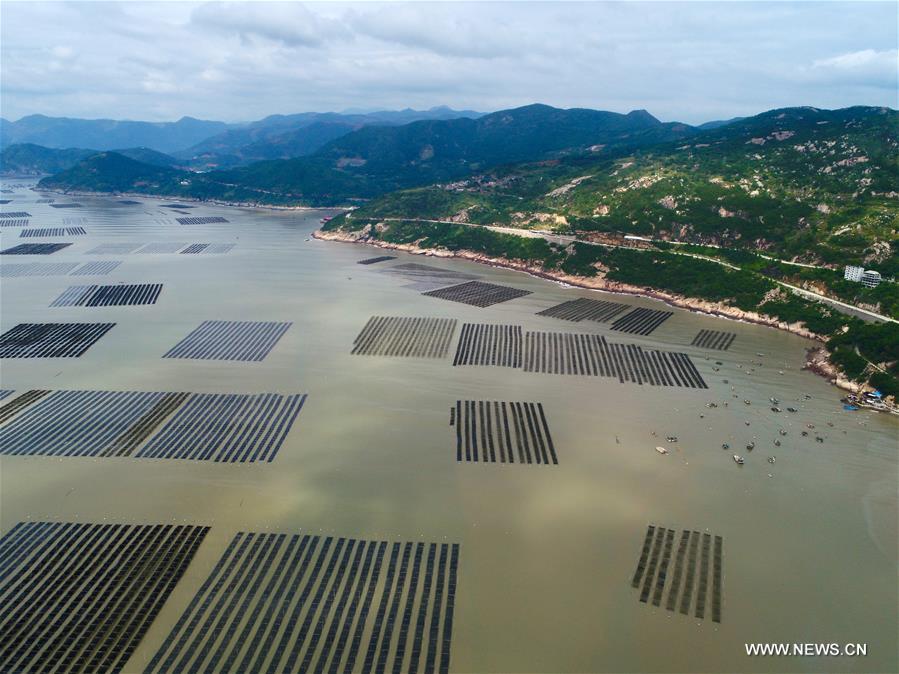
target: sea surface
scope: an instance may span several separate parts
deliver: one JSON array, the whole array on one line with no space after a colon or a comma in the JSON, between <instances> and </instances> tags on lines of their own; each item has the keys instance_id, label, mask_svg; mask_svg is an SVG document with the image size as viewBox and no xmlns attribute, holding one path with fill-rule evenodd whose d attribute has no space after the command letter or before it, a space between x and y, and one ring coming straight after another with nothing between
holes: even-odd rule
<instances>
[{"instance_id":1,"label":"sea surface","mask_svg":"<svg viewBox=\"0 0 899 674\"><path fill-rule=\"evenodd\" d=\"M32 227L63 227L63 218L83 218L87 236L20 239L18 227L2 227L2 249L21 243L69 241L74 244L50 256L1 256L0 264L123 260L107 277L5 277L0 288L0 330L25 322L111 321L117 325L79 358L2 359L3 389L68 389L309 394L305 406L273 462L228 464L209 461L0 456L0 531L26 520L131 523L192 523L212 527L194 559L124 669L139 672L147 665L237 531L307 533L378 540L459 543L460 555L450 672L887 672L897 668L897 419L867 411L843 411L840 391L802 367L809 340L773 329L690 313L647 299L574 289L509 270L310 238L327 212L255 210L197 204L182 215L148 197L131 206L109 199L41 194L26 188L28 181L6 181L3 211L29 211ZM688 353L709 389L639 385L608 378L543 374L502 367L452 367L456 338L446 358L426 359L351 355L354 338L375 315L445 317L465 322L520 324L524 329L601 334L608 340ZM723 539L722 620L698 619L641 602L631 583L648 525L706 532ZM558 457L558 466L458 462L449 411L458 399L542 402ZM292 321L292 326L263 361L245 362L161 358L203 320ZM481 280L531 291L529 295L485 308L424 296L415 280L383 271L408 261L475 275ZM675 312L649 337L612 332L608 323L567 322L535 313L579 296ZM149 307L49 307L70 284L163 283L159 301ZM867 657L746 657L744 643L867 643ZM87 254L100 243L234 243L225 254ZM729 351L710 351L689 345L701 328L737 333ZM223 216L229 223L180 226L175 217ZM40 198L82 203L81 209L54 209ZM397 259L366 266L356 261L384 253ZM779 399L782 413L771 412L770 396Z\"/></svg>"}]
</instances>

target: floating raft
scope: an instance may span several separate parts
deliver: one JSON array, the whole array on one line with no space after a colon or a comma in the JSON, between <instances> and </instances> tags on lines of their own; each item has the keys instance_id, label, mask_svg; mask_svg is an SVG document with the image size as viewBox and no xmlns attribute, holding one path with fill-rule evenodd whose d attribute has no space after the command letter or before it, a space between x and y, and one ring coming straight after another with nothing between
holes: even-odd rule
<instances>
[{"instance_id":1,"label":"floating raft","mask_svg":"<svg viewBox=\"0 0 899 674\"><path fill-rule=\"evenodd\" d=\"M258 394L193 394L168 423L135 455L140 458L188 459L222 462L240 462L273 461L305 402L306 394L283 395L271 393Z\"/></svg>"},{"instance_id":2,"label":"floating raft","mask_svg":"<svg viewBox=\"0 0 899 674\"><path fill-rule=\"evenodd\" d=\"M150 243L135 251L135 253L142 254L154 254L177 253L186 246L189 245L187 243L171 242L158 242L156 243Z\"/></svg>"},{"instance_id":3,"label":"floating raft","mask_svg":"<svg viewBox=\"0 0 899 674\"><path fill-rule=\"evenodd\" d=\"M166 358L248 361L262 361L291 326L293 322L218 321L214 320L204 322L162 356Z\"/></svg>"},{"instance_id":4,"label":"floating raft","mask_svg":"<svg viewBox=\"0 0 899 674\"><path fill-rule=\"evenodd\" d=\"M137 201L133 200L119 200L116 202L122 205L140 205L142 202Z\"/></svg>"},{"instance_id":5,"label":"floating raft","mask_svg":"<svg viewBox=\"0 0 899 674\"><path fill-rule=\"evenodd\" d=\"M16 391L13 389L0 389L0 400L2 400L10 395Z\"/></svg>"},{"instance_id":6,"label":"floating raft","mask_svg":"<svg viewBox=\"0 0 899 674\"><path fill-rule=\"evenodd\" d=\"M368 258L361 260L357 261L357 264L368 265L390 260L397 258L394 256L388 256L380 256Z\"/></svg>"},{"instance_id":7,"label":"floating raft","mask_svg":"<svg viewBox=\"0 0 899 674\"><path fill-rule=\"evenodd\" d=\"M630 305L609 301L597 300L585 298L579 298L574 300L564 302L539 312L538 315L576 322L587 320L598 322L607 322L627 309Z\"/></svg>"},{"instance_id":8,"label":"floating raft","mask_svg":"<svg viewBox=\"0 0 899 674\"><path fill-rule=\"evenodd\" d=\"M82 227L78 226L76 227L46 228L37 228L23 229L20 233L19 237L52 237L71 236L86 235L86 230Z\"/></svg>"},{"instance_id":9,"label":"floating raft","mask_svg":"<svg viewBox=\"0 0 899 674\"><path fill-rule=\"evenodd\" d=\"M516 463L525 464L558 464L558 460L541 403L484 401L457 401L451 412L451 424L456 430L456 461L492 463Z\"/></svg>"},{"instance_id":10,"label":"floating raft","mask_svg":"<svg viewBox=\"0 0 899 674\"><path fill-rule=\"evenodd\" d=\"M666 320L672 316L674 312L641 308L637 308L617 320L610 326L612 330L634 334L643 335L649 335L656 329Z\"/></svg>"},{"instance_id":11,"label":"floating raft","mask_svg":"<svg viewBox=\"0 0 899 674\"><path fill-rule=\"evenodd\" d=\"M168 525L134 525L43 522L19 523L0 540L0 555L3 571L0 575L0 594L4 597L0 614L0 672L121 672L185 571L208 531L208 527Z\"/></svg>"},{"instance_id":12,"label":"floating raft","mask_svg":"<svg viewBox=\"0 0 899 674\"><path fill-rule=\"evenodd\" d=\"M228 223L229 221L223 217L217 216L203 216L201 217L188 217L176 218L177 222L182 225L198 225L207 224Z\"/></svg>"},{"instance_id":13,"label":"floating raft","mask_svg":"<svg viewBox=\"0 0 899 674\"><path fill-rule=\"evenodd\" d=\"M113 327L116 323L22 323L0 335L0 358L38 358L79 357Z\"/></svg>"},{"instance_id":14,"label":"floating raft","mask_svg":"<svg viewBox=\"0 0 899 674\"><path fill-rule=\"evenodd\" d=\"M86 306L90 307L103 306L149 305L155 304L162 290L163 284L131 284L133 285L79 286L71 286L58 297L50 306L54 307L63 306Z\"/></svg>"},{"instance_id":15,"label":"floating raft","mask_svg":"<svg viewBox=\"0 0 899 674\"><path fill-rule=\"evenodd\" d=\"M23 211L8 211L6 212L0 212L0 219L10 219L14 218L18 219L23 218L28 218L32 217L30 213Z\"/></svg>"},{"instance_id":16,"label":"floating raft","mask_svg":"<svg viewBox=\"0 0 899 674\"><path fill-rule=\"evenodd\" d=\"M14 200L10 199L0 199L0 205L5 205L10 203ZM40 199L35 202L37 203L50 203Z\"/></svg>"},{"instance_id":17,"label":"floating raft","mask_svg":"<svg viewBox=\"0 0 899 674\"><path fill-rule=\"evenodd\" d=\"M0 406L0 424L4 423L27 407L36 402L51 392L47 390L29 390L7 402ZM8 396L14 391L4 391L5 395L0 396L0 401ZM3 447L0 447L1 452Z\"/></svg>"},{"instance_id":18,"label":"floating raft","mask_svg":"<svg viewBox=\"0 0 899 674\"><path fill-rule=\"evenodd\" d=\"M25 227L29 226L29 219L5 219L0 221L0 227Z\"/></svg>"},{"instance_id":19,"label":"floating raft","mask_svg":"<svg viewBox=\"0 0 899 674\"><path fill-rule=\"evenodd\" d=\"M36 204L48 204L52 203L56 200L52 198L40 198L35 201Z\"/></svg>"},{"instance_id":20,"label":"floating raft","mask_svg":"<svg viewBox=\"0 0 899 674\"><path fill-rule=\"evenodd\" d=\"M203 254L223 254L229 252L237 245L233 243L212 243L210 244L204 244L205 248L199 252Z\"/></svg>"},{"instance_id":21,"label":"floating raft","mask_svg":"<svg viewBox=\"0 0 899 674\"><path fill-rule=\"evenodd\" d=\"M88 251L87 254L126 254L131 253L144 245L141 243L134 243L125 242L121 243L108 243L102 244Z\"/></svg>"},{"instance_id":22,"label":"floating raft","mask_svg":"<svg viewBox=\"0 0 899 674\"><path fill-rule=\"evenodd\" d=\"M175 203L171 203L167 204L161 204L160 206L164 208L177 209L189 209L194 208L194 206L185 204Z\"/></svg>"},{"instance_id":23,"label":"floating raft","mask_svg":"<svg viewBox=\"0 0 899 674\"><path fill-rule=\"evenodd\" d=\"M530 294L531 292L515 288L477 281L470 281L461 284L429 291L423 293L424 295L480 307L485 307L504 302Z\"/></svg>"},{"instance_id":24,"label":"floating raft","mask_svg":"<svg viewBox=\"0 0 899 674\"><path fill-rule=\"evenodd\" d=\"M34 276L53 276L66 275L78 266L78 263L25 263L23 264L8 264L0 265L0 277L5 278L12 278Z\"/></svg>"},{"instance_id":25,"label":"floating raft","mask_svg":"<svg viewBox=\"0 0 899 674\"><path fill-rule=\"evenodd\" d=\"M31 243L27 244L21 244L5 250L0 251L0 255L49 255L72 245L71 243Z\"/></svg>"},{"instance_id":26,"label":"floating raft","mask_svg":"<svg viewBox=\"0 0 899 674\"><path fill-rule=\"evenodd\" d=\"M96 261L83 264L82 266L72 272L71 275L75 276L98 275L106 275L118 267L123 261Z\"/></svg>"},{"instance_id":27,"label":"floating raft","mask_svg":"<svg viewBox=\"0 0 899 674\"><path fill-rule=\"evenodd\" d=\"M409 287L419 291L430 290L460 282L480 278L478 275L416 263L402 263L378 270L382 273L398 276L412 283Z\"/></svg>"},{"instance_id":28,"label":"floating raft","mask_svg":"<svg viewBox=\"0 0 899 674\"><path fill-rule=\"evenodd\" d=\"M198 254L203 252L210 244L206 243L196 243L188 246L179 252L182 254Z\"/></svg>"},{"instance_id":29,"label":"floating raft","mask_svg":"<svg viewBox=\"0 0 899 674\"><path fill-rule=\"evenodd\" d=\"M70 203L52 203L48 205L53 208L60 209L64 209L81 208L83 204L75 202Z\"/></svg>"},{"instance_id":30,"label":"floating raft","mask_svg":"<svg viewBox=\"0 0 899 674\"><path fill-rule=\"evenodd\" d=\"M468 365L487 366L497 366L519 368L522 364L522 326L502 324L475 324L465 323L463 327L453 362L454 366Z\"/></svg>"},{"instance_id":31,"label":"floating raft","mask_svg":"<svg viewBox=\"0 0 899 674\"><path fill-rule=\"evenodd\" d=\"M88 218L79 216L77 217L65 217L62 219L63 225L70 226L80 226L84 225L88 223Z\"/></svg>"},{"instance_id":32,"label":"floating raft","mask_svg":"<svg viewBox=\"0 0 899 674\"><path fill-rule=\"evenodd\" d=\"M455 331L457 320L448 318L394 317L372 316L355 340L351 354L358 355L391 356L425 358L441 358L446 356Z\"/></svg>"},{"instance_id":33,"label":"floating raft","mask_svg":"<svg viewBox=\"0 0 899 674\"><path fill-rule=\"evenodd\" d=\"M417 542L386 542L316 536L238 532L145 670L149 674L195 671L254 672L415 672L448 674L449 670L460 545Z\"/></svg>"},{"instance_id":34,"label":"floating raft","mask_svg":"<svg viewBox=\"0 0 899 674\"><path fill-rule=\"evenodd\" d=\"M669 611L689 615L692 607L694 618L706 618L709 591L711 591L711 604L709 612L713 622L721 623L723 546L722 537L696 531L682 530L675 553L674 543L677 531L650 525L647 529L637 567L631 582L632 587L640 590L639 601L660 606L665 599L665 608ZM711 584L708 578L711 567Z\"/></svg>"},{"instance_id":35,"label":"floating raft","mask_svg":"<svg viewBox=\"0 0 899 674\"><path fill-rule=\"evenodd\" d=\"M691 345L709 349L722 350L728 350L730 346L736 337L736 333L702 329L692 341Z\"/></svg>"},{"instance_id":36,"label":"floating raft","mask_svg":"<svg viewBox=\"0 0 899 674\"><path fill-rule=\"evenodd\" d=\"M609 343L601 335L549 332L525 332L524 371L552 374L597 376L618 378L619 382L645 383L656 386L678 386L694 388L709 388L687 354L648 349L632 344Z\"/></svg>"}]
</instances>

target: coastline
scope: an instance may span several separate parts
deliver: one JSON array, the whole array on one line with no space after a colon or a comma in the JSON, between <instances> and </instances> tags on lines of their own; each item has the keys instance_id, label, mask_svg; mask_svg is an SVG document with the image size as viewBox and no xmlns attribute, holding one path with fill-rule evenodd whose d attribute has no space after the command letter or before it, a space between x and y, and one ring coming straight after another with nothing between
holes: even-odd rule
<instances>
[{"instance_id":1,"label":"coastline","mask_svg":"<svg viewBox=\"0 0 899 674\"><path fill-rule=\"evenodd\" d=\"M377 248L397 250L423 256L462 259L490 266L518 271L568 286L617 294L645 297L661 301L668 305L698 313L779 329L818 342L807 350L805 368L826 379L837 388L855 393L865 391L865 387L846 379L829 359L830 354L824 345L826 338L810 331L799 323L787 323L756 312L748 312L716 302L683 296L674 293L612 281L599 277L589 278L569 275L561 272L550 272L532 265L503 258L494 258L467 250L453 251L423 248L410 244L396 244L370 238L362 231L351 233L318 229L312 233L312 237L319 240L370 245Z\"/></svg>"}]
</instances>

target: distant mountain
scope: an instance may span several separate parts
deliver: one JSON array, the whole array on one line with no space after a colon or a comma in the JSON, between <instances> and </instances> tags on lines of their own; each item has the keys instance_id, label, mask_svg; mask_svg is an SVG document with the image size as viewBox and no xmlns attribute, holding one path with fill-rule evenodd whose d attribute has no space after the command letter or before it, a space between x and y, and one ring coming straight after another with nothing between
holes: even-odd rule
<instances>
[{"instance_id":1,"label":"distant mountain","mask_svg":"<svg viewBox=\"0 0 899 674\"><path fill-rule=\"evenodd\" d=\"M81 161L98 153L98 150L75 148L57 149L31 144L13 144L3 149L0 155L0 174L15 176L34 176L58 173L71 168ZM179 161L168 155L146 148L130 148L115 151L122 155L151 165L173 167L179 166Z\"/></svg>"},{"instance_id":2,"label":"distant mountain","mask_svg":"<svg viewBox=\"0 0 899 674\"><path fill-rule=\"evenodd\" d=\"M726 120L714 120L703 123L695 127L700 130L709 130L719 128L747 118L744 117L736 117Z\"/></svg>"},{"instance_id":3,"label":"distant mountain","mask_svg":"<svg viewBox=\"0 0 899 674\"><path fill-rule=\"evenodd\" d=\"M193 145L210 136L227 130L230 126L222 122L198 120L186 116L175 122L154 123L137 121L91 120L31 115L14 122L0 119L0 148L19 143L31 143L50 148L60 148L82 147L103 150L126 147L146 147L162 152L170 152Z\"/></svg>"},{"instance_id":4,"label":"distant mountain","mask_svg":"<svg viewBox=\"0 0 899 674\"><path fill-rule=\"evenodd\" d=\"M42 179L39 185L57 189L63 187L63 182L66 189L77 191L108 192L141 192L157 194L183 194L185 191L180 183L192 175L183 171L163 166L154 165L133 159L116 152L107 151L95 153L54 177Z\"/></svg>"},{"instance_id":5,"label":"distant mountain","mask_svg":"<svg viewBox=\"0 0 899 674\"><path fill-rule=\"evenodd\" d=\"M474 119L484 114L472 111L456 111L446 107L438 107L423 111L408 109L397 111L380 111L362 114L328 113L303 113L292 115L274 115L205 139L199 143L176 154L179 158L189 161L193 167L203 169L227 168L270 159L284 159L310 155L330 141L367 125L399 125L425 119L455 119L465 117Z\"/></svg>"},{"instance_id":6,"label":"distant mountain","mask_svg":"<svg viewBox=\"0 0 899 674\"><path fill-rule=\"evenodd\" d=\"M682 124L662 123L643 110L624 114L581 109L561 110L542 104L488 114L476 119L464 118L418 121L398 126L367 125L329 142L312 155L288 160L265 161L227 171L213 171L191 181L199 196L222 195L222 185L251 192L271 201L322 204L346 203L350 199L370 198L392 190L444 180L450 180L505 163L539 160L556 160L567 155L587 153L591 155L689 137L695 133L693 128ZM62 173L46 184L69 185L70 174Z\"/></svg>"}]
</instances>

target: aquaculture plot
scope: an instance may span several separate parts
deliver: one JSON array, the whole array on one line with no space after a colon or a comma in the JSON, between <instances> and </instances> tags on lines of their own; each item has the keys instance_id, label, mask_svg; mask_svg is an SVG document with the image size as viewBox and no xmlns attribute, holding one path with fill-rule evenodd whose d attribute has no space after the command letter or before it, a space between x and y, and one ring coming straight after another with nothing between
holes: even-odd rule
<instances>
[{"instance_id":1,"label":"aquaculture plot","mask_svg":"<svg viewBox=\"0 0 899 674\"><path fill-rule=\"evenodd\" d=\"M420 291L425 290L430 290L468 280L480 279L478 275L416 263L403 263L380 269L381 273L399 276L404 279L411 282L413 288Z\"/></svg>"},{"instance_id":2,"label":"aquaculture plot","mask_svg":"<svg viewBox=\"0 0 899 674\"><path fill-rule=\"evenodd\" d=\"M208 531L208 527L168 525L125 525L47 522L20 523L0 540L0 559L3 566L0 581L0 672L121 672L189 564Z\"/></svg>"},{"instance_id":3,"label":"aquaculture plot","mask_svg":"<svg viewBox=\"0 0 899 674\"><path fill-rule=\"evenodd\" d=\"M30 213L23 211L8 211L6 212L0 212L0 219L10 219L14 218L18 219L23 218L28 218L32 217Z\"/></svg>"},{"instance_id":4,"label":"aquaculture plot","mask_svg":"<svg viewBox=\"0 0 899 674\"><path fill-rule=\"evenodd\" d=\"M357 261L357 264L368 265L390 260L397 258L394 256L377 256L369 258Z\"/></svg>"},{"instance_id":5,"label":"aquaculture plot","mask_svg":"<svg viewBox=\"0 0 899 674\"><path fill-rule=\"evenodd\" d=\"M25 263L23 264L6 264L0 265L0 277L5 278L13 278L31 276L51 276L66 275L78 266L78 263Z\"/></svg>"},{"instance_id":6,"label":"aquaculture plot","mask_svg":"<svg viewBox=\"0 0 899 674\"><path fill-rule=\"evenodd\" d=\"M457 324L456 318L394 317L372 316L355 340L351 354L359 355L394 356L424 358L441 358L446 356Z\"/></svg>"},{"instance_id":7,"label":"aquaculture plot","mask_svg":"<svg viewBox=\"0 0 899 674\"><path fill-rule=\"evenodd\" d=\"M65 217L62 219L63 225L68 226L80 226L84 225L88 223L88 219L86 217L82 217Z\"/></svg>"},{"instance_id":8,"label":"aquaculture plot","mask_svg":"<svg viewBox=\"0 0 899 674\"><path fill-rule=\"evenodd\" d=\"M81 208L83 204L75 202L70 203L53 203L49 204L51 208L62 209Z\"/></svg>"},{"instance_id":9,"label":"aquaculture plot","mask_svg":"<svg viewBox=\"0 0 899 674\"><path fill-rule=\"evenodd\" d=\"M5 250L0 251L0 255L47 255L52 254L72 245L71 243L29 243L27 244L21 244Z\"/></svg>"},{"instance_id":10,"label":"aquaculture plot","mask_svg":"<svg viewBox=\"0 0 899 674\"><path fill-rule=\"evenodd\" d=\"M4 219L0 221L0 227L27 227L30 221L27 219Z\"/></svg>"},{"instance_id":11,"label":"aquaculture plot","mask_svg":"<svg viewBox=\"0 0 899 674\"><path fill-rule=\"evenodd\" d=\"M291 326L292 322L223 321L213 320L204 322L165 354L163 358L177 358L215 360L262 361Z\"/></svg>"},{"instance_id":12,"label":"aquaculture plot","mask_svg":"<svg viewBox=\"0 0 899 674\"><path fill-rule=\"evenodd\" d=\"M203 254L223 254L229 252L237 245L233 243L212 243L210 244L204 244L204 249L197 252Z\"/></svg>"},{"instance_id":13,"label":"aquaculture plot","mask_svg":"<svg viewBox=\"0 0 899 674\"><path fill-rule=\"evenodd\" d=\"M525 464L558 464L557 456L541 403L485 401L456 401L450 413L450 425L456 428L456 461L492 463L516 463Z\"/></svg>"},{"instance_id":14,"label":"aquaculture plot","mask_svg":"<svg viewBox=\"0 0 899 674\"><path fill-rule=\"evenodd\" d=\"M114 323L22 323L0 335L0 358L36 358L79 357L85 352L116 324Z\"/></svg>"},{"instance_id":15,"label":"aquaculture plot","mask_svg":"<svg viewBox=\"0 0 899 674\"><path fill-rule=\"evenodd\" d=\"M273 461L305 402L306 394L196 394L191 395L187 401L156 435L135 456L142 458L155 458L209 460L220 462L240 462Z\"/></svg>"},{"instance_id":16,"label":"aquaculture plot","mask_svg":"<svg viewBox=\"0 0 899 674\"><path fill-rule=\"evenodd\" d=\"M163 204L160 206L164 208L177 209L190 209L195 207L190 205L175 203L171 203L169 204Z\"/></svg>"},{"instance_id":17,"label":"aquaculture plot","mask_svg":"<svg viewBox=\"0 0 899 674\"><path fill-rule=\"evenodd\" d=\"M166 415L174 411L173 402L182 403L186 394L170 394L158 392L114 391L40 391L29 392L37 395L37 400L0 428L0 454L13 455L92 456L130 456L137 445L135 437L140 441L162 421L158 416L161 410L168 409ZM6 407L16 403L18 398L0 408L0 419ZM149 426L149 430L141 438L140 433ZM156 418L156 424L150 424Z\"/></svg>"},{"instance_id":18,"label":"aquaculture plot","mask_svg":"<svg viewBox=\"0 0 899 674\"><path fill-rule=\"evenodd\" d=\"M49 394L50 390L29 390L0 406L0 424L4 423L27 407ZM5 396L0 396L0 400L6 397L14 391L7 391ZM0 447L1 452L3 447Z\"/></svg>"},{"instance_id":19,"label":"aquaculture plot","mask_svg":"<svg viewBox=\"0 0 899 674\"><path fill-rule=\"evenodd\" d=\"M196 254L201 253L211 244L203 243L196 243L188 246L179 252L182 254Z\"/></svg>"},{"instance_id":20,"label":"aquaculture plot","mask_svg":"<svg viewBox=\"0 0 899 674\"><path fill-rule=\"evenodd\" d=\"M611 377L618 378L619 382L645 383L656 386L678 386L694 388L708 388L691 359L684 353L645 349L633 344L608 343L601 335L549 332L526 332L524 340L524 371L554 374Z\"/></svg>"},{"instance_id":21,"label":"aquaculture plot","mask_svg":"<svg viewBox=\"0 0 899 674\"><path fill-rule=\"evenodd\" d=\"M50 306L54 307L65 306L85 306L89 307L106 306L150 305L155 304L162 289L162 284L120 284L122 285L90 286L71 286L58 297Z\"/></svg>"},{"instance_id":22,"label":"aquaculture plot","mask_svg":"<svg viewBox=\"0 0 899 674\"><path fill-rule=\"evenodd\" d=\"M498 324L473 324L467 323L463 325L453 362L454 366L462 365L497 366L520 368L522 363L522 326Z\"/></svg>"},{"instance_id":23,"label":"aquaculture plot","mask_svg":"<svg viewBox=\"0 0 899 674\"><path fill-rule=\"evenodd\" d=\"M691 345L709 349L722 350L728 350L732 343L736 337L736 333L702 329L692 341Z\"/></svg>"},{"instance_id":24,"label":"aquaculture plot","mask_svg":"<svg viewBox=\"0 0 899 674\"><path fill-rule=\"evenodd\" d=\"M118 267L123 261L96 261L84 264L76 270L72 271L71 275L76 276L99 275L106 275Z\"/></svg>"},{"instance_id":25,"label":"aquaculture plot","mask_svg":"<svg viewBox=\"0 0 899 674\"><path fill-rule=\"evenodd\" d=\"M104 243L88 251L87 254L128 254L133 252L145 244L139 243L132 243L124 242L122 243Z\"/></svg>"},{"instance_id":26,"label":"aquaculture plot","mask_svg":"<svg viewBox=\"0 0 899 674\"><path fill-rule=\"evenodd\" d=\"M133 200L119 200L116 202L122 205L140 205L142 202L137 201Z\"/></svg>"},{"instance_id":27,"label":"aquaculture plot","mask_svg":"<svg viewBox=\"0 0 899 674\"><path fill-rule=\"evenodd\" d=\"M676 530L650 525L647 530L638 564L631 583L633 588L640 590L640 601L646 603L650 601L655 607L663 604L668 611L689 615L692 609L694 618L704 619L708 611L713 622L721 623L723 544L722 537L696 531L682 530L675 549ZM708 607L709 592L711 592L711 601Z\"/></svg>"},{"instance_id":28,"label":"aquaculture plot","mask_svg":"<svg viewBox=\"0 0 899 674\"><path fill-rule=\"evenodd\" d=\"M12 394L15 391L12 389L0 389L0 400L2 400Z\"/></svg>"},{"instance_id":29,"label":"aquaculture plot","mask_svg":"<svg viewBox=\"0 0 899 674\"><path fill-rule=\"evenodd\" d=\"M617 320L610 326L612 330L634 334L645 335L649 335L674 313L673 312L643 308L637 308Z\"/></svg>"},{"instance_id":30,"label":"aquaculture plot","mask_svg":"<svg viewBox=\"0 0 899 674\"><path fill-rule=\"evenodd\" d=\"M13 199L0 199L0 205L5 205L11 203L12 203ZM42 200L37 200L36 204L37 203L42 203Z\"/></svg>"},{"instance_id":31,"label":"aquaculture plot","mask_svg":"<svg viewBox=\"0 0 899 674\"><path fill-rule=\"evenodd\" d=\"M422 293L429 296L467 304L479 307L485 307L504 302L530 294L530 291L478 281L471 281L461 284Z\"/></svg>"},{"instance_id":32,"label":"aquaculture plot","mask_svg":"<svg viewBox=\"0 0 899 674\"><path fill-rule=\"evenodd\" d=\"M228 223L229 221L223 217L217 216L204 216L202 217L188 217L176 218L177 222L182 225L200 225L207 224Z\"/></svg>"},{"instance_id":33,"label":"aquaculture plot","mask_svg":"<svg viewBox=\"0 0 899 674\"><path fill-rule=\"evenodd\" d=\"M142 247L135 252L139 254L156 254L177 253L186 246L189 245L187 243L171 242L158 242L156 243L150 243Z\"/></svg>"},{"instance_id":34,"label":"aquaculture plot","mask_svg":"<svg viewBox=\"0 0 899 674\"><path fill-rule=\"evenodd\" d=\"M336 673L402 671L446 674L449 670L460 545L417 542L392 542L271 533L238 533L145 670L155 674L195 671Z\"/></svg>"},{"instance_id":35,"label":"aquaculture plot","mask_svg":"<svg viewBox=\"0 0 899 674\"><path fill-rule=\"evenodd\" d=\"M52 203L56 200L52 198L41 198L36 200L35 204L48 204Z\"/></svg>"},{"instance_id":36,"label":"aquaculture plot","mask_svg":"<svg viewBox=\"0 0 899 674\"><path fill-rule=\"evenodd\" d=\"M86 235L86 231L83 227L77 226L75 227L45 228L37 228L23 229L18 236L22 237L50 237L71 236Z\"/></svg>"},{"instance_id":37,"label":"aquaculture plot","mask_svg":"<svg viewBox=\"0 0 899 674\"><path fill-rule=\"evenodd\" d=\"M587 320L598 322L607 322L627 309L629 305L616 302L583 298L567 301L536 313L538 315L576 322Z\"/></svg>"}]
</instances>

